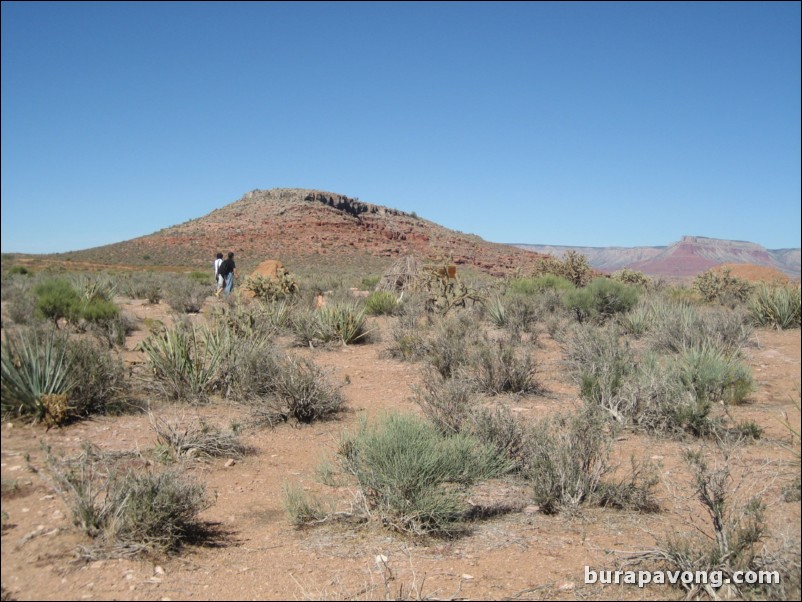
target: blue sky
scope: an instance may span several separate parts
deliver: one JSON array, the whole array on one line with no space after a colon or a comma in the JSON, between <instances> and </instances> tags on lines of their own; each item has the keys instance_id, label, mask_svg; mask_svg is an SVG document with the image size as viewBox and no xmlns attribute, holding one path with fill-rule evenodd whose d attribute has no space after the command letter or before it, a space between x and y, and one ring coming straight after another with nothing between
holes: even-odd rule
<instances>
[{"instance_id":1,"label":"blue sky","mask_svg":"<svg viewBox=\"0 0 802 602\"><path fill-rule=\"evenodd\" d=\"M800 87L800 3L494 3L2 2L2 251L42 253L77 250L134 238L200 216L236 200L249 190L288 187L321 189L408 211L440 224L496 242L601 246L666 245L686 234L751 241L771 248L800 247Z\"/></svg>"}]
</instances>

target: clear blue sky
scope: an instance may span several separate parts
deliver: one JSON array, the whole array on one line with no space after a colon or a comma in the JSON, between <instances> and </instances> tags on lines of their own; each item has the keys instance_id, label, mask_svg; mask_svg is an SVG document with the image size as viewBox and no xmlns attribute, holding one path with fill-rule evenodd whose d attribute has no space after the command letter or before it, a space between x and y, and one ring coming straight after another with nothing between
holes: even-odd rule
<instances>
[{"instance_id":1,"label":"clear blue sky","mask_svg":"<svg viewBox=\"0 0 802 602\"><path fill-rule=\"evenodd\" d=\"M666 245L686 234L751 241L771 248L800 247L801 3L494 3L2 2L2 251L40 253L76 250L134 238L200 216L236 200L249 190L288 187L321 189L408 211L440 224L496 242L602 246Z\"/></svg>"}]
</instances>

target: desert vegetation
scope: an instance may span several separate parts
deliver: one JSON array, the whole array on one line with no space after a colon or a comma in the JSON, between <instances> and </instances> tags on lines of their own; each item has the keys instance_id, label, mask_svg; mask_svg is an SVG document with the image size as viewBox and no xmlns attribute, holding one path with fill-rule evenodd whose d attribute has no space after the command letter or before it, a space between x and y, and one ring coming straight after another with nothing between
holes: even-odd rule
<instances>
[{"instance_id":1,"label":"desert vegetation","mask_svg":"<svg viewBox=\"0 0 802 602\"><path fill-rule=\"evenodd\" d=\"M493 525L564 525L590 520L602 534L607 521L632 521L651 529L680 506L698 518L692 530L680 524L672 537L655 531L652 549L612 554L619 565L680 570L779 570L783 587L741 588L737 595L792 598L799 594L799 538L782 540L772 510L799 516L798 395L760 413L750 409L767 382L753 360L765 334L800 328L799 285L744 283L726 273L704 273L687 287L657 282L629 269L607 278L593 273L582 256L570 253L564 260L546 259L528 273L500 279L456 278L440 265L421 265L414 282L362 275L371 289L359 295L330 274L251 279L228 299L214 299L212 279L203 274L38 272L11 268L3 273L2 408L4 421L35 432L45 445L28 451L32 476L62 501L84 562L114 558L159 560L186 550L244 545L208 517L225 515L231 496L212 494L206 479L216 480L218 462L232 475L244 465L268 467L288 440L328 441L315 460L272 479L272 489L255 489L254 498L280 499L283 512L269 520L301 546L349 532L430 550L471 541ZM92 432L94 420L125 420L146 426L135 448L116 442L104 449L87 437L72 445L59 433ZM369 366L347 363L351 356L382 364L388 374L405 374L405 383L374 373L375 386L352 403ZM772 483L749 481L743 458L766 463ZM718 597L722 591L693 587L666 594ZM674 505L678 489L697 506ZM405 392L384 401L387 390L402 386ZM668 455L679 463L667 472L661 463Z\"/></svg>"}]
</instances>

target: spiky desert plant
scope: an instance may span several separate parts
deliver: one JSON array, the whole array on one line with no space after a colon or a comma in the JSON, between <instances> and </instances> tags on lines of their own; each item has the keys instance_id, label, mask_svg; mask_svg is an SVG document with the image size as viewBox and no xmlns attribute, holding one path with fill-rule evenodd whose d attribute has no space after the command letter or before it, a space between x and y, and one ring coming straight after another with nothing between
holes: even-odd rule
<instances>
[{"instance_id":1,"label":"spiky desert plant","mask_svg":"<svg viewBox=\"0 0 802 602\"><path fill-rule=\"evenodd\" d=\"M59 425L66 417L68 396L75 383L70 367L70 361L67 351L67 339L52 332L43 335L31 330L17 330L8 333L1 345L2 351L2 411L25 417L29 417L36 421L45 420Z\"/></svg>"},{"instance_id":2,"label":"spiky desert plant","mask_svg":"<svg viewBox=\"0 0 802 602\"><path fill-rule=\"evenodd\" d=\"M383 290L381 291L372 291L365 300L365 310L368 315L393 315L401 311L397 295L390 291Z\"/></svg>"},{"instance_id":3,"label":"spiky desert plant","mask_svg":"<svg viewBox=\"0 0 802 602\"><path fill-rule=\"evenodd\" d=\"M174 327L150 336L140 344L146 355L150 371L149 380L170 399L201 401L214 389L222 362L228 350L230 341L227 331L220 329L212 330L205 326L198 327L179 323Z\"/></svg>"},{"instance_id":4,"label":"spiky desert plant","mask_svg":"<svg viewBox=\"0 0 802 602\"><path fill-rule=\"evenodd\" d=\"M800 321L802 313L802 298L800 294L800 286L788 286L760 284L755 289L749 303L749 307L753 322L756 326L770 327L778 330L796 328L800 328Z\"/></svg>"},{"instance_id":5,"label":"spiky desert plant","mask_svg":"<svg viewBox=\"0 0 802 602\"><path fill-rule=\"evenodd\" d=\"M365 342L369 334L366 323L365 309L355 302L326 305L317 312L318 321L321 326L321 333L331 332L345 345Z\"/></svg>"}]
</instances>

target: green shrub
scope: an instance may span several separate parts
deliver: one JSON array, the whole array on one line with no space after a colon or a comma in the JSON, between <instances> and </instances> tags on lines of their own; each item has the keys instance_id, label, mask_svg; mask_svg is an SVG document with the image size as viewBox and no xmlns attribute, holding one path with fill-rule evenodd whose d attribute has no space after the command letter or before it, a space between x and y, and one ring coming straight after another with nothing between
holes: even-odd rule
<instances>
[{"instance_id":1,"label":"green shrub","mask_svg":"<svg viewBox=\"0 0 802 602\"><path fill-rule=\"evenodd\" d=\"M754 390L754 384L748 367L715 347L708 346L687 349L679 355L676 365L676 372L680 381L687 390L692 391L698 401L714 403L721 402L739 404Z\"/></svg>"},{"instance_id":2,"label":"green shrub","mask_svg":"<svg viewBox=\"0 0 802 602\"><path fill-rule=\"evenodd\" d=\"M76 319L80 313L81 305L81 297L68 280L62 279L50 279L42 282L33 289L36 297L36 310L38 314L55 322L63 318L70 320Z\"/></svg>"},{"instance_id":3,"label":"green shrub","mask_svg":"<svg viewBox=\"0 0 802 602\"><path fill-rule=\"evenodd\" d=\"M361 285L363 290L374 290L380 281L382 276L375 275L364 277L361 281Z\"/></svg>"},{"instance_id":4,"label":"green shrub","mask_svg":"<svg viewBox=\"0 0 802 602\"><path fill-rule=\"evenodd\" d=\"M431 424L413 416L391 415L377 427L369 427L363 422L359 433L344 440L341 450L341 458L344 469L355 476L372 514L379 516L386 526L405 533L453 535L465 530L463 525L468 509L465 499L465 488L475 482L501 475L510 469L509 463L499 457L495 450L481 444L474 438L463 434L444 436Z\"/></svg>"},{"instance_id":5,"label":"green shrub","mask_svg":"<svg viewBox=\"0 0 802 602\"><path fill-rule=\"evenodd\" d=\"M365 300L365 310L368 315L393 315L399 312L400 309L398 300L393 292L385 291L373 291Z\"/></svg>"},{"instance_id":6,"label":"green shrub","mask_svg":"<svg viewBox=\"0 0 802 602\"><path fill-rule=\"evenodd\" d=\"M304 346L329 343L336 341L346 345L367 342L369 333L364 309L354 302L328 304L316 311L308 310L301 310L295 311L292 320L292 328L298 343Z\"/></svg>"},{"instance_id":7,"label":"green shrub","mask_svg":"<svg viewBox=\"0 0 802 602\"><path fill-rule=\"evenodd\" d=\"M603 321L616 314L629 311L637 302L639 293L637 288L605 278L596 278L584 288L570 291L564 297L565 306L572 312L580 322L588 320Z\"/></svg>"},{"instance_id":8,"label":"green shrub","mask_svg":"<svg viewBox=\"0 0 802 602\"><path fill-rule=\"evenodd\" d=\"M800 328L800 322L802 311L802 301L800 286L789 286L761 284L755 288L749 302L749 308L753 323L758 326L774 328L778 330L785 329Z\"/></svg>"},{"instance_id":9,"label":"green shrub","mask_svg":"<svg viewBox=\"0 0 802 602\"><path fill-rule=\"evenodd\" d=\"M507 291L513 294L530 295L534 295L542 293L548 290L557 291L565 291L575 289L574 284L566 278L555 274L546 273L542 275L532 278L516 278L509 281L507 285Z\"/></svg>"}]
</instances>

